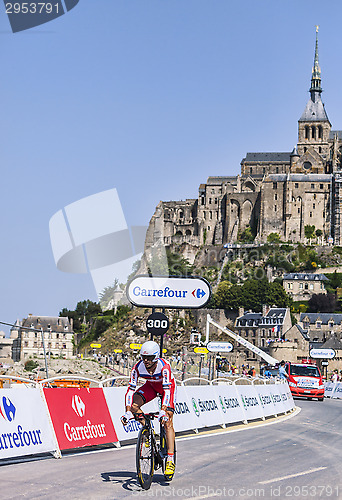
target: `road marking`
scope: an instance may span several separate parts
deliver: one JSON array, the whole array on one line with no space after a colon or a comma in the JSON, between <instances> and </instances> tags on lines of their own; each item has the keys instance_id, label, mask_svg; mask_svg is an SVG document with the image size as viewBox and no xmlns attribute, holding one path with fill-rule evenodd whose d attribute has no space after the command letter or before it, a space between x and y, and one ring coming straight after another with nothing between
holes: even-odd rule
<instances>
[{"instance_id":1,"label":"road marking","mask_svg":"<svg viewBox=\"0 0 342 500\"><path fill-rule=\"evenodd\" d=\"M312 469L298 473L285 476L276 478L269 480L259 482L258 484L267 484L280 481L287 479L301 476L309 474L326 469L328 468L326 467L321 467L313 469Z\"/></svg>"},{"instance_id":2,"label":"road marking","mask_svg":"<svg viewBox=\"0 0 342 500\"><path fill-rule=\"evenodd\" d=\"M191 497L191 500L201 500L209 498L218 497L219 495L215 493L213 494L197 497Z\"/></svg>"}]
</instances>

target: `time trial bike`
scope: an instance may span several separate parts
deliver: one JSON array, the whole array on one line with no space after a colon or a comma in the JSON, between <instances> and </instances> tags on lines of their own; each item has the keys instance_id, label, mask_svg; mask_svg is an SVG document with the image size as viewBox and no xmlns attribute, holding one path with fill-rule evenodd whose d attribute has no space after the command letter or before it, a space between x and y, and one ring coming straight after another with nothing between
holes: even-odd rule
<instances>
[{"instance_id":1,"label":"time trial bike","mask_svg":"<svg viewBox=\"0 0 342 500\"><path fill-rule=\"evenodd\" d=\"M152 423L153 419L158 418L159 412L153 412L145 414L141 413L135 417L137 421L145 420L145 425L140 429L136 449L136 464L138 480L142 488L146 490L150 488L153 476L155 470L162 468L163 474L166 468L167 452L166 434L163 424L160 424L159 444L157 441L156 435ZM174 463L176 463L176 446L174 449Z\"/></svg>"}]
</instances>

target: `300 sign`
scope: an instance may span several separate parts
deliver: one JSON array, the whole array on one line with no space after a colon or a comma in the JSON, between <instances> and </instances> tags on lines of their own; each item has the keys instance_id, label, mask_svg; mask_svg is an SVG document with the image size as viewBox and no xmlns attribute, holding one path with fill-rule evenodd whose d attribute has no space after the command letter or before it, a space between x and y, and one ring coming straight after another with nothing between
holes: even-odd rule
<instances>
[{"instance_id":1,"label":"300 sign","mask_svg":"<svg viewBox=\"0 0 342 500\"><path fill-rule=\"evenodd\" d=\"M169 321L165 314L157 312L155 312L150 315L147 319L146 323L147 329L151 334L158 335L163 335L168 330L169 326Z\"/></svg>"}]
</instances>

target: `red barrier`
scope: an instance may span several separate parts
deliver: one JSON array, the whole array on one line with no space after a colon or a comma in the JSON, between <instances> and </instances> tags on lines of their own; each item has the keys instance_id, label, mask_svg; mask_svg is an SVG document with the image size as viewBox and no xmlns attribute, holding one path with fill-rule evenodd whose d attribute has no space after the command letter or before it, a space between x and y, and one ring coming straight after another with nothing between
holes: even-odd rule
<instances>
[{"instance_id":1,"label":"red barrier","mask_svg":"<svg viewBox=\"0 0 342 500\"><path fill-rule=\"evenodd\" d=\"M114 442L118 440L109 412L103 392L102 388L60 388L56 389L52 388L44 388L44 393L60 449L68 449Z\"/></svg>"}]
</instances>

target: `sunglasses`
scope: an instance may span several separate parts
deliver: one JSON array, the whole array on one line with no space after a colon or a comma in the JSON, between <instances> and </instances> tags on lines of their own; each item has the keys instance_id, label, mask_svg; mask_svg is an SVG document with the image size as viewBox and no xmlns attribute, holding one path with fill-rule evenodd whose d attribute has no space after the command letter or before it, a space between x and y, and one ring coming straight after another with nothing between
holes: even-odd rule
<instances>
[{"instance_id":1,"label":"sunglasses","mask_svg":"<svg viewBox=\"0 0 342 500\"><path fill-rule=\"evenodd\" d=\"M154 361L155 356L153 355L143 355L142 357L143 361L150 361L150 362Z\"/></svg>"}]
</instances>

